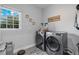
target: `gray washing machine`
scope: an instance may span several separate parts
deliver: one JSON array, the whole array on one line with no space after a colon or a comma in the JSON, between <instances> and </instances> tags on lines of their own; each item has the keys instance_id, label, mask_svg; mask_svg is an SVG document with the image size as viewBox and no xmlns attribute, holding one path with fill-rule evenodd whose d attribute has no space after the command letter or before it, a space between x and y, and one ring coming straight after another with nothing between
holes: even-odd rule
<instances>
[{"instance_id":1,"label":"gray washing machine","mask_svg":"<svg viewBox=\"0 0 79 59\"><path fill-rule=\"evenodd\" d=\"M40 31L36 31L36 37L35 41L36 43L36 47L44 51L46 50L46 46L44 45L46 45L45 40L45 35L46 37L45 33L47 32Z\"/></svg>"},{"instance_id":2,"label":"gray washing machine","mask_svg":"<svg viewBox=\"0 0 79 59\"><path fill-rule=\"evenodd\" d=\"M46 32L46 52L50 55L63 55L64 50L67 49L67 33L63 32Z\"/></svg>"}]
</instances>

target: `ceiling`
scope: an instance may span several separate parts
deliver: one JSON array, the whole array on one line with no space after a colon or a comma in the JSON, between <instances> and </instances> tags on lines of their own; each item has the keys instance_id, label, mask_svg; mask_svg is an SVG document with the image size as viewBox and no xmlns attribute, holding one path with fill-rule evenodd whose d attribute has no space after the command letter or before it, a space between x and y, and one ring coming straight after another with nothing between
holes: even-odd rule
<instances>
[{"instance_id":1,"label":"ceiling","mask_svg":"<svg viewBox=\"0 0 79 59\"><path fill-rule=\"evenodd\" d=\"M51 5L52 4L34 4L36 7L41 8L45 8Z\"/></svg>"}]
</instances>

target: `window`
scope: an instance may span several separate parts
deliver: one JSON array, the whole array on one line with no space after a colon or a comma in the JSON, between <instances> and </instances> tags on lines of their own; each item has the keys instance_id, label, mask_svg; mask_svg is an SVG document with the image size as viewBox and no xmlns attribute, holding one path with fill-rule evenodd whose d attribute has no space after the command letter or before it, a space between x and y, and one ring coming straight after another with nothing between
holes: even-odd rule
<instances>
[{"instance_id":1,"label":"window","mask_svg":"<svg viewBox=\"0 0 79 59\"><path fill-rule=\"evenodd\" d=\"M21 20L20 22L21 18L21 13L20 12L9 9L8 8L0 7L0 29L19 29L20 27L20 26Z\"/></svg>"}]
</instances>

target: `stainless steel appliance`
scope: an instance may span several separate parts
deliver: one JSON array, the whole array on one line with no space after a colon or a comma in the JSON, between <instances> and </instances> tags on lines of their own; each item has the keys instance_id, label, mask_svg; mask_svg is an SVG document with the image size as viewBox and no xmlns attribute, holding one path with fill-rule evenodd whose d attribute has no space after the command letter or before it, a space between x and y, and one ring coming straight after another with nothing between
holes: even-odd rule
<instances>
[{"instance_id":1,"label":"stainless steel appliance","mask_svg":"<svg viewBox=\"0 0 79 59\"><path fill-rule=\"evenodd\" d=\"M63 32L46 32L46 52L50 55L63 55L64 50L67 49L67 33Z\"/></svg>"},{"instance_id":2,"label":"stainless steel appliance","mask_svg":"<svg viewBox=\"0 0 79 59\"><path fill-rule=\"evenodd\" d=\"M37 31L36 34L36 41L35 39L36 43L36 47L44 51L45 51L46 47L45 49L46 42L45 44L45 32L41 31Z\"/></svg>"}]
</instances>

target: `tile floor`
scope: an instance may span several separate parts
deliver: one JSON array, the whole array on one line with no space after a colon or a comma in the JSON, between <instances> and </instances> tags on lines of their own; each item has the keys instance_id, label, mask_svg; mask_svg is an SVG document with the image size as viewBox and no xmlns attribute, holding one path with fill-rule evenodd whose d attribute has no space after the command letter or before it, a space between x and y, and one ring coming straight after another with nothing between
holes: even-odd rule
<instances>
[{"instance_id":1,"label":"tile floor","mask_svg":"<svg viewBox=\"0 0 79 59\"><path fill-rule=\"evenodd\" d=\"M43 51L36 47L32 47L30 48L25 50L25 54L23 55L49 55L47 53ZM68 53L64 53L63 55L70 55Z\"/></svg>"},{"instance_id":2,"label":"tile floor","mask_svg":"<svg viewBox=\"0 0 79 59\"><path fill-rule=\"evenodd\" d=\"M43 51L38 48L34 47L27 49L25 55L47 55L47 53Z\"/></svg>"}]
</instances>

